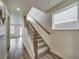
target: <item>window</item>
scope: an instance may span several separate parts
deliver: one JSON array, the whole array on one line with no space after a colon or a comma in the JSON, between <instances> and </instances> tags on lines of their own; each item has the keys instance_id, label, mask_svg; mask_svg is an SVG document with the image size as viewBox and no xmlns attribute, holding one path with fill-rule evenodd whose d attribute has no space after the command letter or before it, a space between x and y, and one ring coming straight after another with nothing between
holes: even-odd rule
<instances>
[{"instance_id":1,"label":"window","mask_svg":"<svg viewBox=\"0 0 79 59\"><path fill-rule=\"evenodd\" d=\"M20 27L20 34L22 37L22 27Z\"/></svg>"},{"instance_id":2,"label":"window","mask_svg":"<svg viewBox=\"0 0 79 59\"><path fill-rule=\"evenodd\" d=\"M76 3L74 4L73 4L67 7L60 11L55 13L54 16L54 20L52 25L54 26L51 28L59 30L60 28L60 30L63 29L78 29L78 4Z\"/></svg>"},{"instance_id":3,"label":"window","mask_svg":"<svg viewBox=\"0 0 79 59\"><path fill-rule=\"evenodd\" d=\"M10 28L10 33L13 34L15 33L15 30L14 25L11 25Z\"/></svg>"}]
</instances>

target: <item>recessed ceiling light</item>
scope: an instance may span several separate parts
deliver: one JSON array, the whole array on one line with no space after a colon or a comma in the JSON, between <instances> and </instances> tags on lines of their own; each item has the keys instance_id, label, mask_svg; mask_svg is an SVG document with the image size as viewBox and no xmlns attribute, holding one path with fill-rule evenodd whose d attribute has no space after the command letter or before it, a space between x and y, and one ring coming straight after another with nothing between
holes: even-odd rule
<instances>
[{"instance_id":1,"label":"recessed ceiling light","mask_svg":"<svg viewBox=\"0 0 79 59\"><path fill-rule=\"evenodd\" d=\"M15 9L18 11L20 11L20 8Z\"/></svg>"}]
</instances>

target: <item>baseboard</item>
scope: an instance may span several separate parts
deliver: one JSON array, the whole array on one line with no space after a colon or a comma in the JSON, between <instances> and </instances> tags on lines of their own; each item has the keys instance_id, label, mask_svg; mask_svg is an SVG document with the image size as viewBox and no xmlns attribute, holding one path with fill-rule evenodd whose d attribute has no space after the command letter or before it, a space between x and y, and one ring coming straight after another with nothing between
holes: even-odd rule
<instances>
[{"instance_id":1,"label":"baseboard","mask_svg":"<svg viewBox=\"0 0 79 59\"><path fill-rule=\"evenodd\" d=\"M10 38L18 38L22 36L20 36L10 36Z\"/></svg>"},{"instance_id":2,"label":"baseboard","mask_svg":"<svg viewBox=\"0 0 79 59\"><path fill-rule=\"evenodd\" d=\"M56 59L63 59L63 57L55 52L51 50L50 50L49 54L51 55Z\"/></svg>"}]
</instances>

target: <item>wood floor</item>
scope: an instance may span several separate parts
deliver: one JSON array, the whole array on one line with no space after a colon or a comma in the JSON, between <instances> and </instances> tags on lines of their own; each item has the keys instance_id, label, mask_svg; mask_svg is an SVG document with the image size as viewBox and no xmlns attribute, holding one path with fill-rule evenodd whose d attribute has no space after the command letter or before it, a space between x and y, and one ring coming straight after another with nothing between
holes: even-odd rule
<instances>
[{"instance_id":1,"label":"wood floor","mask_svg":"<svg viewBox=\"0 0 79 59\"><path fill-rule=\"evenodd\" d=\"M27 51L25 51L22 45L22 38L12 38L10 41L10 49L6 59L30 59L29 55L28 55Z\"/></svg>"},{"instance_id":2,"label":"wood floor","mask_svg":"<svg viewBox=\"0 0 79 59\"><path fill-rule=\"evenodd\" d=\"M10 42L10 49L6 59L31 59L24 47L23 48L22 42L22 38L12 38ZM43 55L37 59L56 59L54 58L50 55L49 54L48 52L47 54Z\"/></svg>"}]
</instances>

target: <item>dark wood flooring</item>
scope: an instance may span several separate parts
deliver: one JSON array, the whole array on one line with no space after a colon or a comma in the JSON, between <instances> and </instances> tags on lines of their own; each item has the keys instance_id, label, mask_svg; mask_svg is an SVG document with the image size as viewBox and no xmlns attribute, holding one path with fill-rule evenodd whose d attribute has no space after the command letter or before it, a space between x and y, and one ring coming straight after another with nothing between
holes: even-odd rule
<instances>
[{"instance_id":1,"label":"dark wood flooring","mask_svg":"<svg viewBox=\"0 0 79 59\"><path fill-rule=\"evenodd\" d=\"M30 59L29 55L28 55L27 51L25 51L23 46L22 43L22 38L11 38L10 43L10 50L9 51L6 59Z\"/></svg>"}]
</instances>

